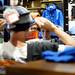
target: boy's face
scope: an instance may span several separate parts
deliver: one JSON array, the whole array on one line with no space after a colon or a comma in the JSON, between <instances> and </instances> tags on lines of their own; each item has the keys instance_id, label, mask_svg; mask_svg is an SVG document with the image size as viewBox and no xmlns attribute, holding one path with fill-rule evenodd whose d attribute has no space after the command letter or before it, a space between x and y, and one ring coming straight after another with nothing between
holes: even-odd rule
<instances>
[{"instance_id":1,"label":"boy's face","mask_svg":"<svg viewBox=\"0 0 75 75\"><path fill-rule=\"evenodd\" d=\"M17 39L23 41L23 42L28 40L38 38L38 32L34 31L24 30L26 31L21 31L16 33L17 37Z\"/></svg>"},{"instance_id":2,"label":"boy's face","mask_svg":"<svg viewBox=\"0 0 75 75\"><path fill-rule=\"evenodd\" d=\"M28 40L38 38L38 34L37 27L38 26L35 25L31 26L28 30L15 32L16 34L16 36L19 41L23 41L23 42ZM31 31L30 29L31 27Z\"/></svg>"},{"instance_id":3,"label":"boy's face","mask_svg":"<svg viewBox=\"0 0 75 75\"><path fill-rule=\"evenodd\" d=\"M26 31L22 31L16 32L16 36L18 40L23 42L27 40L30 33L27 29Z\"/></svg>"},{"instance_id":4,"label":"boy's face","mask_svg":"<svg viewBox=\"0 0 75 75\"><path fill-rule=\"evenodd\" d=\"M16 36L18 40L23 42L29 40L29 39L33 39L35 37L32 35L32 31L26 30L24 31L22 31L16 32Z\"/></svg>"}]
</instances>

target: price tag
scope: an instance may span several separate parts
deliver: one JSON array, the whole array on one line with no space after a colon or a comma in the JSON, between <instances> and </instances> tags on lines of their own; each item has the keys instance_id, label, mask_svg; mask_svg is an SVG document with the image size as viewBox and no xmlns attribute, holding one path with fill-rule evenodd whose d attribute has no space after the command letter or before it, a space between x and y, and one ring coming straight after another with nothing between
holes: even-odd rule
<instances>
[{"instance_id":1,"label":"price tag","mask_svg":"<svg viewBox=\"0 0 75 75\"><path fill-rule=\"evenodd\" d=\"M18 15L14 13L15 14L10 14L6 16L6 19L9 24L11 24L19 20L19 16Z\"/></svg>"}]
</instances>

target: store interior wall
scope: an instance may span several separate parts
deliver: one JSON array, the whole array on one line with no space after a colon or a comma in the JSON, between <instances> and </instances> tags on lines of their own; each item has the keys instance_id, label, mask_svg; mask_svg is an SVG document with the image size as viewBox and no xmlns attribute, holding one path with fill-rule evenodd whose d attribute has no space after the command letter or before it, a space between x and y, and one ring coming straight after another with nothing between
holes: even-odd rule
<instances>
[{"instance_id":1,"label":"store interior wall","mask_svg":"<svg viewBox=\"0 0 75 75\"><path fill-rule=\"evenodd\" d=\"M36 11L37 10L37 7L40 7L40 10L43 11L44 9L41 8L45 8L45 5L51 1L56 1L57 4L58 4L58 6L60 6L61 9L64 10L67 6L64 7L64 5L66 5L66 4L64 4L64 1L67 2L67 1L64 0L60 0L62 2L59 4L59 2L57 0L0 0L0 1L2 1L2 3L4 3L4 5L14 5L17 4L17 1L20 1L23 2L23 6L29 9L30 8L30 11ZM65 25L65 31L67 31L70 27L67 27L67 25L66 25L68 20L69 21L69 24L68 24L69 26L72 26L72 25L75 26L74 24L75 24L75 16L74 15L75 15L74 11L75 12L75 0L68 0L69 2L72 2L70 4L72 8L72 10L70 10L70 8L68 8L68 13L70 11L70 14L67 13L68 16L69 18L68 18L69 20L65 19L65 23L66 23ZM41 1L45 1L43 3ZM36 9L33 9L33 8L36 8ZM66 12L64 11L65 14ZM65 18L66 16L64 15ZM3 1L4 1L4 2ZM62 3L62 4L61 4ZM69 7L69 6L68 6ZM75 31L75 30L74 30Z\"/></svg>"}]
</instances>

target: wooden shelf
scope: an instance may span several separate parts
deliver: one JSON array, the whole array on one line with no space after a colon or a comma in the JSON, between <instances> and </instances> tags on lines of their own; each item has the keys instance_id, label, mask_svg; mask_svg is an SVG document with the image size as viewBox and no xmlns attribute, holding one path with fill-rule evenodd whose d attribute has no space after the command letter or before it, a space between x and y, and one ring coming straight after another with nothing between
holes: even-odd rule
<instances>
[{"instance_id":1,"label":"wooden shelf","mask_svg":"<svg viewBox=\"0 0 75 75\"><path fill-rule=\"evenodd\" d=\"M37 7L33 7L35 8L26 8L29 10L35 10L42 9L42 10L46 8Z\"/></svg>"},{"instance_id":2,"label":"wooden shelf","mask_svg":"<svg viewBox=\"0 0 75 75\"><path fill-rule=\"evenodd\" d=\"M58 2L63 2L61 1L57 0L59 1L41 1L41 3L47 3Z\"/></svg>"}]
</instances>

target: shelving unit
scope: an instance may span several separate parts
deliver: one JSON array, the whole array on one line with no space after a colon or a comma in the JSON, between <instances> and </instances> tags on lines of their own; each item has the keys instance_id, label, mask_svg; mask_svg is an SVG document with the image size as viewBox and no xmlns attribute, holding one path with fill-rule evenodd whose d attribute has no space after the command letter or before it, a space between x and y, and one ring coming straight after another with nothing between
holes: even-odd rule
<instances>
[{"instance_id":1,"label":"shelving unit","mask_svg":"<svg viewBox=\"0 0 75 75\"><path fill-rule=\"evenodd\" d=\"M39 9L43 10L44 8L39 7L36 7L32 8L26 8L29 10L35 10Z\"/></svg>"},{"instance_id":2,"label":"shelving unit","mask_svg":"<svg viewBox=\"0 0 75 75\"><path fill-rule=\"evenodd\" d=\"M44 7L48 4L53 3L57 4L57 6L63 10L63 1L61 0L54 0L52 1L41 1L41 7Z\"/></svg>"},{"instance_id":3,"label":"shelving unit","mask_svg":"<svg viewBox=\"0 0 75 75\"><path fill-rule=\"evenodd\" d=\"M41 1L41 3L46 3L57 2L62 2L59 0L55 1Z\"/></svg>"},{"instance_id":4,"label":"shelving unit","mask_svg":"<svg viewBox=\"0 0 75 75\"><path fill-rule=\"evenodd\" d=\"M68 0L63 0L64 10L64 31L68 31Z\"/></svg>"},{"instance_id":5,"label":"shelving unit","mask_svg":"<svg viewBox=\"0 0 75 75\"><path fill-rule=\"evenodd\" d=\"M37 6L33 6L29 8L26 8L31 11L35 11L39 9L40 10L44 10L47 4L52 3L56 3L57 4L59 8L63 9L63 4L62 0L58 0L48 1L44 1L40 0L39 4L40 2L40 6L35 7ZM36 0L36 1L37 1L38 0ZM34 4L33 3L33 5L34 5Z\"/></svg>"}]
</instances>

